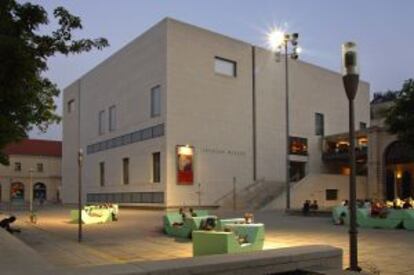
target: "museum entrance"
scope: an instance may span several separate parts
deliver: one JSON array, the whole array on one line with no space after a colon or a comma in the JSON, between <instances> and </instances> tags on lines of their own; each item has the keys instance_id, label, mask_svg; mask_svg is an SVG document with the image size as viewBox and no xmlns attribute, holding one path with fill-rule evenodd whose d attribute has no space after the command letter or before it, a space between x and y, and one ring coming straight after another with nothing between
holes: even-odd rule
<instances>
[{"instance_id":1,"label":"museum entrance","mask_svg":"<svg viewBox=\"0 0 414 275\"><path fill-rule=\"evenodd\" d=\"M396 198L405 199L405 198L414 197L414 184L413 180L414 170L414 151L404 143L397 141L389 145L385 151L385 165L386 169L385 182L385 198L388 200L392 200Z\"/></svg>"},{"instance_id":2,"label":"museum entrance","mask_svg":"<svg viewBox=\"0 0 414 275\"><path fill-rule=\"evenodd\" d=\"M296 182L302 179L306 176L306 162L294 161L290 161L290 181L292 182Z\"/></svg>"},{"instance_id":3,"label":"museum entrance","mask_svg":"<svg viewBox=\"0 0 414 275\"><path fill-rule=\"evenodd\" d=\"M36 201L45 201L46 199L46 186L45 184L41 182L37 182L33 187L33 199Z\"/></svg>"}]
</instances>

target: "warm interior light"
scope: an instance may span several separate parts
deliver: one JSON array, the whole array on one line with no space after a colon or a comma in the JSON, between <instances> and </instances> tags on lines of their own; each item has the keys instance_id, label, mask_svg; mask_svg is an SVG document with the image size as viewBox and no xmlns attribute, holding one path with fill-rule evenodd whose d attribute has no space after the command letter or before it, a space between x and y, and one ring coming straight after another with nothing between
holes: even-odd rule
<instances>
[{"instance_id":1,"label":"warm interior light","mask_svg":"<svg viewBox=\"0 0 414 275\"><path fill-rule=\"evenodd\" d=\"M184 146L180 146L178 149L178 153L181 155L193 155L193 148L192 148L188 145Z\"/></svg>"},{"instance_id":2,"label":"warm interior light","mask_svg":"<svg viewBox=\"0 0 414 275\"><path fill-rule=\"evenodd\" d=\"M267 38L269 47L274 51L277 51L279 48L284 42L285 37L285 33L281 30L276 28L274 28L267 34Z\"/></svg>"},{"instance_id":3,"label":"warm interior light","mask_svg":"<svg viewBox=\"0 0 414 275\"><path fill-rule=\"evenodd\" d=\"M396 177L397 179L401 179L402 177L402 172L401 171L397 171L396 173Z\"/></svg>"}]
</instances>

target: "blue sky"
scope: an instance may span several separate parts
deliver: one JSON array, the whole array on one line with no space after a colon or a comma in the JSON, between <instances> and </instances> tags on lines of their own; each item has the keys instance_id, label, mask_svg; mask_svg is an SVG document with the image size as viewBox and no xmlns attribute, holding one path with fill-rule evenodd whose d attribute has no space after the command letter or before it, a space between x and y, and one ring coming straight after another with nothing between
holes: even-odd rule
<instances>
[{"instance_id":1,"label":"blue sky","mask_svg":"<svg viewBox=\"0 0 414 275\"><path fill-rule=\"evenodd\" d=\"M124 0L120 1L98 0L73 0L69 1L47 0L34 0L30 2L43 5L50 14L58 6L64 6L74 14L82 18L84 29L76 34L80 37L92 38L101 36L108 39L111 45L108 49L68 57L56 56L50 59L47 76L62 89L75 80L150 27L167 16L174 18L261 46L265 46L265 33L272 25L285 26L289 32L300 32L300 44L304 50L300 58L307 61L336 71L340 70L340 45L345 41L352 40L357 42L359 49L361 77L371 83L371 92L399 89L403 81L414 76L414 29L414 20L411 13L414 9L414 1L405 0L350 0L346 1L320 0L273 1L267 0L207 0L202 1L176 0ZM47 133L43 134L33 131L31 137L36 138L61 139L61 126L52 126ZM61 98L57 98L60 113Z\"/></svg>"}]
</instances>

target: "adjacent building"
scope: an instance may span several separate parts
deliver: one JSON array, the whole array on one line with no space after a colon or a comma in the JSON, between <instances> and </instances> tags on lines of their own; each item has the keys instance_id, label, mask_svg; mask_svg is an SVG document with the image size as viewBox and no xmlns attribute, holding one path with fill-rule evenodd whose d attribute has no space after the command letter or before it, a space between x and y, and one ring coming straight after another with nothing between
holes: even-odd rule
<instances>
[{"instance_id":1,"label":"adjacent building","mask_svg":"<svg viewBox=\"0 0 414 275\"><path fill-rule=\"evenodd\" d=\"M285 154L286 143L290 143L290 177L293 183L309 177L329 173L341 175L341 167L333 168L324 161L323 156L326 136L348 131L348 106L340 74L302 61L289 60L290 92L289 100L290 118L290 139L286 141L285 114L286 102L284 64L276 61L273 53L266 49L169 18L167 17L69 86L64 90L62 196L65 203L77 202L78 149L83 149L82 174L83 189L86 201L170 207L186 205L219 205L236 187L238 192L249 190L251 186L266 183L270 186L284 186L286 167ZM362 80L355 103L357 129L368 127L370 122L369 97L369 84ZM346 197L347 184L333 182L329 189L336 189L335 202ZM272 189L259 188L263 194Z\"/></svg>"},{"instance_id":2,"label":"adjacent building","mask_svg":"<svg viewBox=\"0 0 414 275\"><path fill-rule=\"evenodd\" d=\"M9 157L9 166L0 165L0 202L22 204L30 200L30 194L32 194L34 201L40 200L48 202L56 202L60 201L61 171L62 145L60 141L25 139L18 143L10 144L3 150Z\"/></svg>"}]
</instances>

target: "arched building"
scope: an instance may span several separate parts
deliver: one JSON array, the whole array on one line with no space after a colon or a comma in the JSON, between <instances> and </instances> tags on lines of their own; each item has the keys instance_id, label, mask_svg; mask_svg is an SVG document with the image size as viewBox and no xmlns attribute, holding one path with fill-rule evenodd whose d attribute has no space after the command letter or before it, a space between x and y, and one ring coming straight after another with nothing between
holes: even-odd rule
<instances>
[{"instance_id":1,"label":"arched building","mask_svg":"<svg viewBox=\"0 0 414 275\"><path fill-rule=\"evenodd\" d=\"M4 151L9 157L10 166L0 165L0 202L10 202L14 204L22 204L30 200L30 194L32 194L34 201L41 201L56 202L60 200L61 172L61 163L62 147L60 141L26 139L18 143L7 146ZM30 193L30 188L34 189Z\"/></svg>"},{"instance_id":2,"label":"arched building","mask_svg":"<svg viewBox=\"0 0 414 275\"><path fill-rule=\"evenodd\" d=\"M392 106L393 100L379 102L373 101L371 105L371 126L368 135L369 142L368 169L368 197L373 198L386 199L391 200L397 197L403 199L409 197L414 197L414 151L405 144L399 141L397 137L387 132L384 122L384 115L386 110Z\"/></svg>"}]
</instances>

